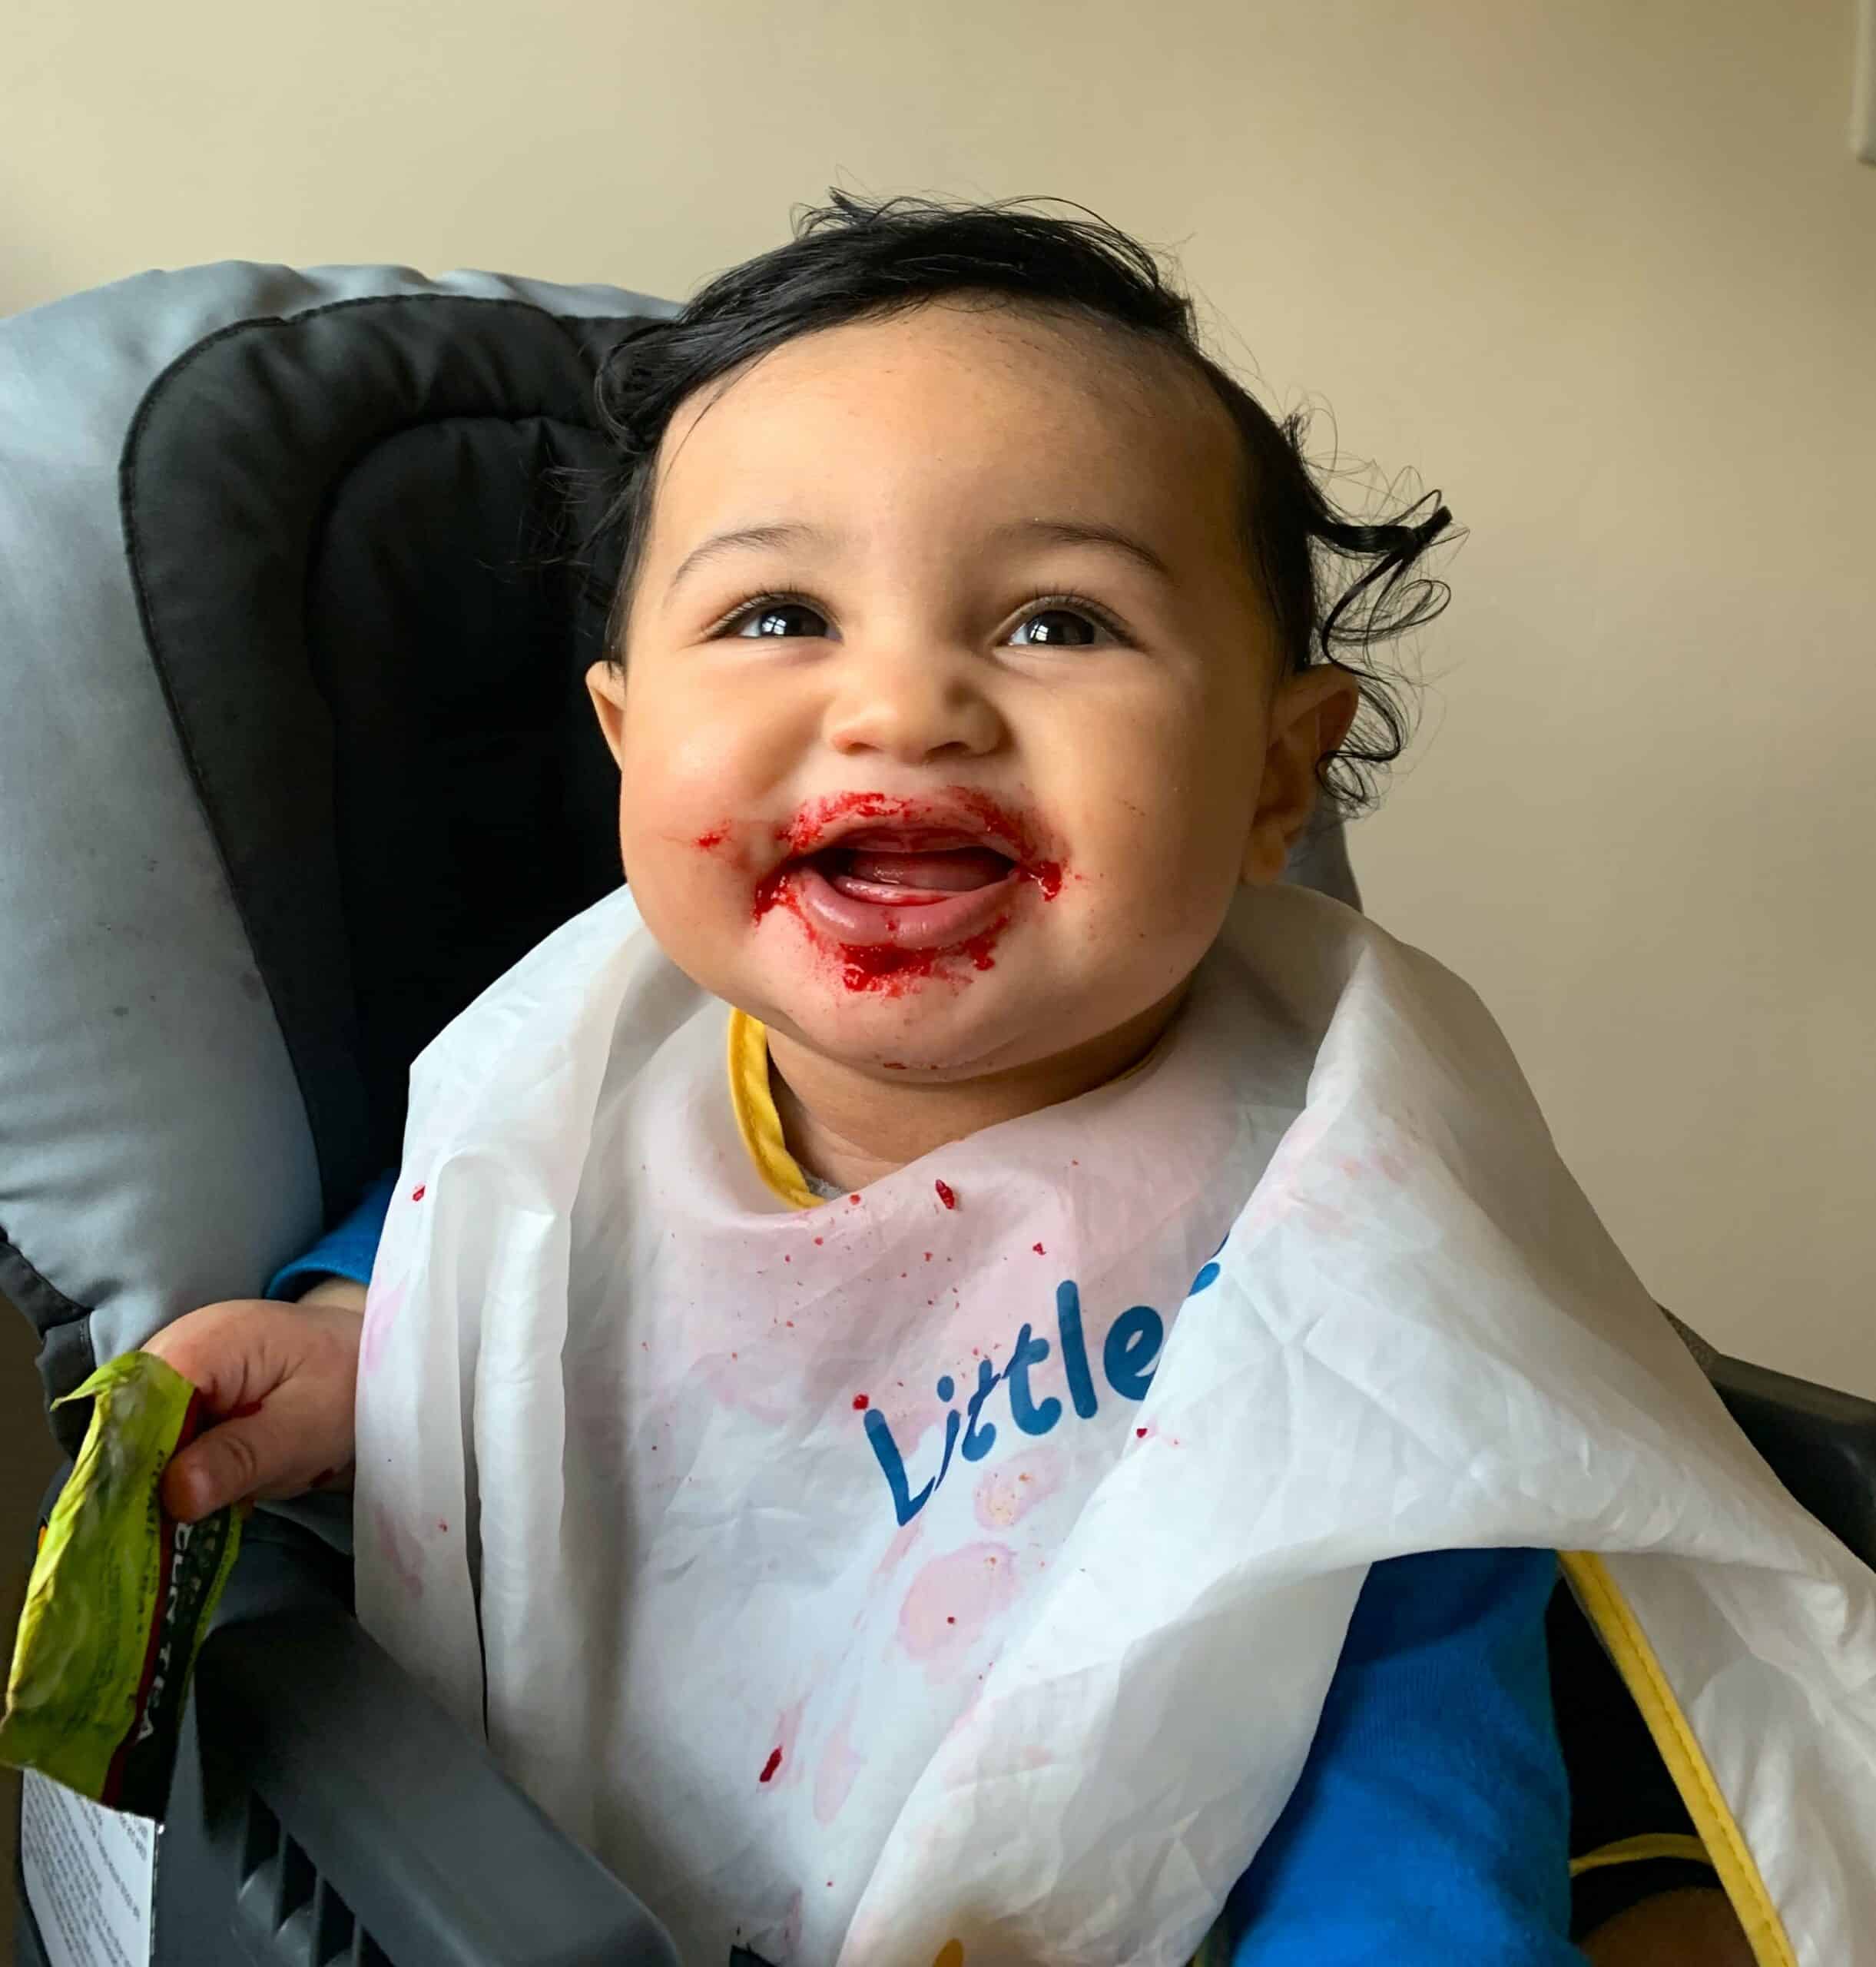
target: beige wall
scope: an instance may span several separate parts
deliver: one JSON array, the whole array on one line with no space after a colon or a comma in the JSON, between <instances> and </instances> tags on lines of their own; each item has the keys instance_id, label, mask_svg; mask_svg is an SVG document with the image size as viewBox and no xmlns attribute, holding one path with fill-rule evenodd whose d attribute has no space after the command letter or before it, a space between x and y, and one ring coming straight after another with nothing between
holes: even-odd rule
<instances>
[{"instance_id":1,"label":"beige wall","mask_svg":"<svg viewBox=\"0 0 1876 1967\"><path fill-rule=\"evenodd\" d=\"M1507 1026L1579 1173L1656 1292L1726 1346L1876 1394L1872 880L1876 689L1876 171L1850 155L1850 0L577 0L140 5L27 0L11 8L0 73L0 308L18 307L140 269L225 257L476 265L675 292L781 234L787 205L826 186L1069 194L1183 253L1192 276L1281 403L1320 392L1351 449L1443 485L1473 536L1452 569L1457 599L1426 650L1441 680L1417 768L1356 844L1377 914L1471 977Z\"/></svg>"}]
</instances>

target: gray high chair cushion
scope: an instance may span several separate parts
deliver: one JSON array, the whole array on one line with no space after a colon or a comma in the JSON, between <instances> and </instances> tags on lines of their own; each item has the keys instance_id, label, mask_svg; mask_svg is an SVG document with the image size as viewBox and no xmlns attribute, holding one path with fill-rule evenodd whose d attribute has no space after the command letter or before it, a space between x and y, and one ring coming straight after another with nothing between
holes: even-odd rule
<instances>
[{"instance_id":1,"label":"gray high chair cushion","mask_svg":"<svg viewBox=\"0 0 1876 1967\"><path fill-rule=\"evenodd\" d=\"M467 272L432 279L399 267L291 268L234 263L138 277L0 322L0 1286L38 1327L48 1397L194 1305L256 1292L394 1151L404 1064L473 986L612 881L611 826L569 808L561 831L593 841L521 924L480 936L469 866L515 853L545 804L603 798L602 758L561 757L582 648L540 647L574 615L595 648L601 609L532 567L557 522L539 495L550 467L603 465L590 399L593 364L631 316L671 310L641 294ZM346 949L383 920L404 924L410 950L383 974L355 974ZM512 713L492 738L478 702L493 666ZM447 939L453 965L426 970L423 946ZM419 718L442 736L426 749L409 738ZM68 1451L82 1417L65 1409L59 1431Z\"/></svg>"}]
</instances>

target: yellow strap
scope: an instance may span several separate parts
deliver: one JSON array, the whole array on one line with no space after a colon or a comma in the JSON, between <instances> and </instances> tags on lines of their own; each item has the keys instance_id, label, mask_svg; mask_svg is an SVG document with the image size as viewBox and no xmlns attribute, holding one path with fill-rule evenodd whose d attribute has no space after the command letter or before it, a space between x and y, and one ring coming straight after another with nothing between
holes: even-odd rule
<instances>
[{"instance_id":1,"label":"yellow strap","mask_svg":"<svg viewBox=\"0 0 1876 1967\"><path fill-rule=\"evenodd\" d=\"M1561 1562L1579 1602L1595 1626L1644 1720L1695 1826L1706 1862L1712 1864L1752 1946L1757 1967L1798 1967L1796 1955L1755 1860L1650 1644L1599 1557L1588 1552L1561 1553Z\"/></svg>"},{"instance_id":2,"label":"yellow strap","mask_svg":"<svg viewBox=\"0 0 1876 1967\"><path fill-rule=\"evenodd\" d=\"M1712 1860L1699 1838L1682 1833L1655 1833L1639 1835L1604 1846L1571 1860L1569 1869L1573 1879L1589 1872L1626 1864L1666 1859L1691 1863L1711 1868Z\"/></svg>"},{"instance_id":3,"label":"yellow strap","mask_svg":"<svg viewBox=\"0 0 1876 1967\"><path fill-rule=\"evenodd\" d=\"M741 1010L732 1010L728 1027L728 1062L731 1095L735 1117L750 1155L763 1181L781 1199L798 1209L817 1207L820 1200L807 1186L799 1166L787 1149L771 1086L766 1027Z\"/></svg>"}]
</instances>

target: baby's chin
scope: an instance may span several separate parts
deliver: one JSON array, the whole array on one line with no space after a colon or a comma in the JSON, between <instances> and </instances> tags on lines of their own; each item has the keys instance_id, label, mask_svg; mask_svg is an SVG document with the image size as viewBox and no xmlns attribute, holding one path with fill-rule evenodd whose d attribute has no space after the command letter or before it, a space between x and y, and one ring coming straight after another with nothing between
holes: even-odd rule
<instances>
[{"instance_id":1,"label":"baby's chin","mask_svg":"<svg viewBox=\"0 0 1876 1967\"><path fill-rule=\"evenodd\" d=\"M1024 1067L1061 1050L1059 1019L1039 1016L1036 1000L1011 1003L1018 993L998 989L988 977L965 980L933 977L903 981L897 992L843 987L837 997L822 989L786 994L780 1002L754 991L743 1007L769 1028L819 1056L893 1083L956 1083Z\"/></svg>"}]
</instances>

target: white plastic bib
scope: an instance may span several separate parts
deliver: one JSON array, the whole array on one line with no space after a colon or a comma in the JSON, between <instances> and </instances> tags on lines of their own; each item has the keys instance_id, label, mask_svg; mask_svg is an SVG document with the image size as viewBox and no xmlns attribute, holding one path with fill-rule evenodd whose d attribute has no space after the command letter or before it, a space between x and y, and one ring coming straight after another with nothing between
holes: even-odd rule
<instances>
[{"instance_id":1,"label":"white plastic bib","mask_svg":"<svg viewBox=\"0 0 1876 1967\"><path fill-rule=\"evenodd\" d=\"M1876 1961L1876 1606L1870 1575L1789 1501L1745 1443L1563 1169L1500 1035L1464 986L1345 908L1292 890L1246 897L1170 1040L1131 1078L944 1149L854 1196L797 1210L764 1183L735 1121L725 1076L731 1017L661 956L622 890L557 933L462 1014L416 1066L404 1167L372 1285L359 1398L358 1599L367 1626L490 1743L514 1776L641 1893L699 1967L742 1945L781 1967L1185 1962L1281 1808L1300 1770L1367 1564L1427 1548L1514 1544L1617 1553L1573 1573L1642 1700L1764 1961Z\"/></svg>"}]
</instances>

